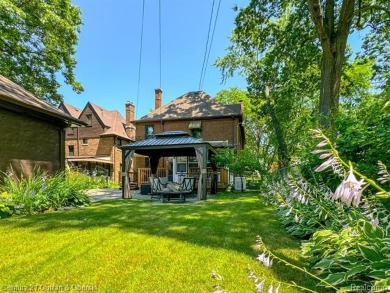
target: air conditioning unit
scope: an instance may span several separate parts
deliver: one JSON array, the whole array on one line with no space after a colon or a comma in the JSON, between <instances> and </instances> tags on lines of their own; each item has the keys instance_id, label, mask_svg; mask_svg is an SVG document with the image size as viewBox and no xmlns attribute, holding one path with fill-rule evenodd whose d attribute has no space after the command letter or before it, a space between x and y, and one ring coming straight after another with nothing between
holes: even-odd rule
<instances>
[{"instance_id":1,"label":"air conditioning unit","mask_svg":"<svg viewBox=\"0 0 390 293\"><path fill-rule=\"evenodd\" d=\"M238 191L245 190L246 190L246 178L244 177L235 177L234 184L234 190ZM243 189L242 187L243 185Z\"/></svg>"}]
</instances>

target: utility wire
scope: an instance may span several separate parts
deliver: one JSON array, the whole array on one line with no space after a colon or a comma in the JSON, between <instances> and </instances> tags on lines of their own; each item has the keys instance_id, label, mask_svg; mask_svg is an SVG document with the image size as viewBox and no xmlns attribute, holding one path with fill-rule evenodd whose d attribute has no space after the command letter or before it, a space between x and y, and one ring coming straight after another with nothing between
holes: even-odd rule
<instances>
[{"instance_id":1,"label":"utility wire","mask_svg":"<svg viewBox=\"0 0 390 293\"><path fill-rule=\"evenodd\" d=\"M218 19L219 12L220 8L221 0L219 0L216 15L214 21L213 31L212 32L210 44L208 51L207 57L204 70L203 77L201 81L201 85L203 88L203 85L207 69L209 59L211 50L212 47L215 30Z\"/></svg>"},{"instance_id":2,"label":"utility wire","mask_svg":"<svg viewBox=\"0 0 390 293\"><path fill-rule=\"evenodd\" d=\"M210 34L212 20L213 16L214 6L215 0L213 0L212 5L210 17L208 31L206 45L205 49L203 62L201 72L199 83L199 90L201 90L202 84L203 75L205 70L205 65L207 56L208 46Z\"/></svg>"},{"instance_id":3,"label":"utility wire","mask_svg":"<svg viewBox=\"0 0 390 293\"><path fill-rule=\"evenodd\" d=\"M135 111L135 116L137 117L138 102L139 98L140 84L141 73L142 61L143 41L144 22L145 6L145 0L143 0L142 13L141 29L140 44L139 61L138 78L137 93L137 97Z\"/></svg>"},{"instance_id":4,"label":"utility wire","mask_svg":"<svg viewBox=\"0 0 390 293\"><path fill-rule=\"evenodd\" d=\"M159 0L159 86L161 90L162 83L161 81L162 73L162 41L161 26L162 28L161 21L161 0Z\"/></svg>"}]
</instances>

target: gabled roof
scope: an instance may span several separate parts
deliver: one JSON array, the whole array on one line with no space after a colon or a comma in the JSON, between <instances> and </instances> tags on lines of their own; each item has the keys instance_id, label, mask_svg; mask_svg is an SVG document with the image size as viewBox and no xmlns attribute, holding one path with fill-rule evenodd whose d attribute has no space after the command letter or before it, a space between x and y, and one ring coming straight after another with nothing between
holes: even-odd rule
<instances>
[{"instance_id":1,"label":"gabled roof","mask_svg":"<svg viewBox=\"0 0 390 293\"><path fill-rule=\"evenodd\" d=\"M166 120L204 118L213 118L230 116L242 116L242 109L241 104L223 105L213 99L207 94L202 91L197 91L193 92L189 92L179 97L158 109L152 111L138 120L136 121Z\"/></svg>"},{"instance_id":2,"label":"gabled roof","mask_svg":"<svg viewBox=\"0 0 390 293\"><path fill-rule=\"evenodd\" d=\"M109 136L111 135L116 136L130 140L130 139L126 133L125 126L126 128L126 121L118 111L114 110L110 111L90 102L88 102L83 111L82 111L75 107L69 104L63 102L60 106L65 112L72 113L79 118L86 108L90 107L95 114L97 118L101 123L107 130L100 136Z\"/></svg>"},{"instance_id":3,"label":"gabled roof","mask_svg":"<svg viewBox=\"0 0 390 293\"><path fill-rule=\"evenodd\" d=\"M103 136L114 135L130 140L125 130L126 124L126 122L118 111L114 110L116 111L108 111L109 114L110 112L111 117L109 118L105 117L105 121L110 125L105 125L109 127L110 128L100 135Z\"/></svg>"},{"instance_id":4,"label":"gabled roof","mask_svg":"<svg viewBox=\"0 0 390 293\"><path fill-rule=\"evenodd\" d=\"M79 118L82 111L74 106L64 102L61 102L60 106L58 107L61 109L66 113L77 119Z\"/></svg>"},{"instance_id":5,"label":"gabled roof","mask_svg":"<svg viewBox=\"0 0 390 293\"><path fill-rule=\"evenodd\" d=\"M77 124L83 124L80 120L65 113L56 107L43 100L36 97L31 93L25 90L25 89L1 75L0 76L0 101L3 101L11 105L16 105L20 107L52 117L54 117L63 121L73 122Z\"/></svg>"}]
</instances>

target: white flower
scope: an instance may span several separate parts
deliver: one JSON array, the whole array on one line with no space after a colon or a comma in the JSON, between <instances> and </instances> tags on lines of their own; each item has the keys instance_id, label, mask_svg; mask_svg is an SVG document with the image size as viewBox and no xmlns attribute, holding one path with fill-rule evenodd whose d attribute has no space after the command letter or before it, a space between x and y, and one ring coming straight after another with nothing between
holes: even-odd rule
<instances>
[{"instance_id":1,"label":"white flower","mask_svg":"<svg viewBox=\"0 0 390 293\"><path fill-rule=\"evenodd\" d=\"M273 285L271 284L268 289L267 292L268 293L273 293Z\"/></svg>"},{"instance_id":2,"label":"white flower","mask_svg":"<svg viewBox=\"0 0 390 293\"><path fill-rule=\"evenodd\" d=\"M275 289L273 293L279 293L280 283L279 283L277 287Z\"/></svg>"},{"instance_id":3,"label":"white flower","mask_svg":"<svg viewBox=\"0 0 390 293\"><path fill-rule=\"evenodd\" d=\"M268 256L264 258L263 264L268 268L270 268L272 265L273 261L270 256Z\"/></svg>"},{"instance_id":4,"label":"white flower","mask_svg":"<svg viewBox=\"0 0 390 293\"><path fill-rule=\"evenodd\" d=\"M256 288L257 292L262 292L264 288L264 280L262 280L262 281L257 284L256 283Z\"/></svg>"},{"instance_id":5,"label":"white flower","mask_svg":"<svg viewBox=\"0 0 390 293\"><path fill-rule=\"evenodd\" d=\"M328 144L327 140L325 140L321 141L321 142L317 144L317 147L322 147Z\"/></svg>"},{"instance_id":6,"label":"white flower","mask_svg":"<svg viewBox=\"0 0 390 293\"><path fill-rule=\"evenodd\" d=\"M358 181L354 175L353 172L352 166L351 165L350 170L348 177L344 179L341 183L336 189L332 199L336 200L339 199L347 204L347 206L350 206L351 204L356 207L360 204L362 192L363 190L362 186L365 184L364 180L362 179Z\"/></svg>"},{"instance_id":7,"label":"white flower","mask_svg":"<svg viewBox=\"0 0 390 293\"><path fill-rule=\"evenodd\" d=\"M224 278L222 276L218 274L214 271L212 271L211 276L211 278L218 280L222 280Z\"/></svg>"},{"instance_id":8,"label":"white flower","mask_svg":"<svg viewBox=\"0 0 390 293\"><path fill-rule=\"evenodd\" d=\"M373 226L378 227L379 223L379 220L377 215L375 219L374 217L371 222L373 225Z\"/></svg>"},{"instance_id":9,"label":"white flower","mask_svg":"<svg viewBox=\"0 0 390 293\"><path fill-rule=\"evenodd\" d=\"M318 167L313 171L318 172L320 172L328 168L328 167L332 167L333 165L337 163L337 162L333 156L328 159L328 160L324 162Z\"/></svg>"},{"instance_id":10,"label":"white flower","mask_svg":"<svg viewBox=\"0 0 390 293\"><path fill-rule=\"evenodd\" d=\"M265 252L264 252L255 259L260 260L258 261L263 262L265 257Z\"/></svg>"},{"instance_id":11,"label":"white flower","mask_svg":"<svg viewBox=\"0 0 390 293\"><path fill-rule=\"evenodd\" d=\"M287 213L286 212L285 216L289 216L291 213L293 208L291 207Z\"/></svg>"}]
</instances>

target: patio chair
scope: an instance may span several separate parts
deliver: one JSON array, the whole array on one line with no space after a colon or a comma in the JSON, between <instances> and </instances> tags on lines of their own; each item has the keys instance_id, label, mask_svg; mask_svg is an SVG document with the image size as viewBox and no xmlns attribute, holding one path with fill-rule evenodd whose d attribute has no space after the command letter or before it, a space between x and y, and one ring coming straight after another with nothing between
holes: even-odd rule
<instances>
[{"instance_id":1,"label":"patio chair","mask_svg":"<svg viewBox=\"0 0 390 293\"><path fill-rule=\"evenodd\" d=\"M151 191L150 196L151 194L151 199L158 198L156 199L160 199L160 198L162 194L163 186L160 181L158 177L150 177L149 180L150 178Z\"/></svg>"},{"instance_id":2,"label":"patio chair","mask_svg":"<svg viewBox=\"0 0 390 293\"><path fill-rule=\"evenodd\" d=\"M186 198L186 196L192 194L194 190L195 182L195 178L193 177L185 177L180 185L173 186L169 184L168 184L166 188L163 188L161 193L163 202L167 201L166 200L166 198L169 202L171 199L176 199L180 201L185 202Z\"/></svg>"}]
</instances>

